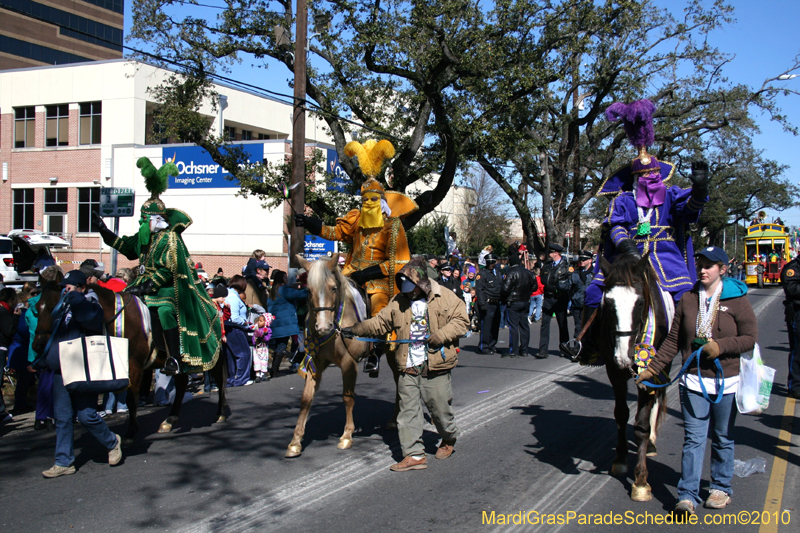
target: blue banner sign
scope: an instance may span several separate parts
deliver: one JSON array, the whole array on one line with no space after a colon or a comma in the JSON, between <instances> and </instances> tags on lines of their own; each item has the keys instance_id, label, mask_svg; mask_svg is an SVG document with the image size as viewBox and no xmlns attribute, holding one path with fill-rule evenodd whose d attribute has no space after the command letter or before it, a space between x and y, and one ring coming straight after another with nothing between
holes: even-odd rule
<instances>
[{"instance_id":1,"label":"blue banner sign","mask_svg":"<svg viewBox=\"0 0 800 533\"><path fill-rule=\"evenodd\" d=\"M169 176L169 189L225 188L240 188L238 180L229 180L230 174L214 161L206 150L198 146L186 146L182 147L163 147L162 152L163 162L173 161L179 169L179 176ZM254 164L263 162L263 144L249 144L245 145L239 145L244 151L248 158L248 163Z\"/></svg>"},{"instance_id":2,"label":"blue banner sign","mask_svg":"<svg viewBox=\"0 0 800 533\"><path fill-rule=\"evenodd\" d=\"M328 181L327 190L335 190L339 192L346 192L345 187L352 181L340 164L337 151L334 149L327 149L327 161L326 172L330 173L334 176Z\"/></svg>"},{"instance_id":3,"label":"blue banner sign","mask_svg":"<svg viewBox=\"0 0 800 533\"><path fill-rule=\"evenodd\" d=\"M326 240L318 236L310 235L305 235L304 252L304 257L310 261L321 259L329 259L335 252L335 242L333 241Z\"/></svg>"}]
</instances>

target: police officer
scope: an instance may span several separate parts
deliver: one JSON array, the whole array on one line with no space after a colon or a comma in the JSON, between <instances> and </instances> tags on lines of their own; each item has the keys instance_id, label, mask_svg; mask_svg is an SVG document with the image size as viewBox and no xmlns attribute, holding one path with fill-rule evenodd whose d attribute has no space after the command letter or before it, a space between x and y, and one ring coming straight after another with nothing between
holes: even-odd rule
<instances>
[{"instance_id":1,"label":"police officer","mask_svg":"<svg viewBox=\"0 0 800 533\"><path fill-rule=\"evenodd\" d=\"M463 301L463 291L461 288L461 280L453 277L453 265L446 263L440 267L440 276L435 280L439 285L452 291L459 299Z\"/></svg>"},{"instance_id":2,"label":"police officer","mask_svg":"<svg viewBox=\"0 0 800 533\"><path fill-rule=\"evenodd\" d=\"M496 345L499 331L500 317L499 307L501 295L501 279L495 270L497 258L492 252L485 256L486 265L478 274L475 287L481 323L480 340L480 354L497 354Z\"/></svg>"},{"instance_id":3,"label":"police officer","mask_svg":"<svg viewBox=\"0 0 800 533\"><path fill-rule=\"evenodd\" d=\"M561 255L564 248L557 244L549 244L549 260L544 264L539 278L544 286L544 293L539 349L535 357L542 359L549 357L548 350L551 319L554 313L558 323L560 343L566 343L569 339L567 320L567 311L572 292L572 279L571 275L573 270Z\"/></svg>"},{"instance_id":4,"label":"police officer","mask_svg":"<svg viewBox=\"0 0 800 533\"><path fill-rule=\"evenodd\" d=\"M577 337L582 327L582 315L584 303L585 291L589 284L593 280L592 263L592 253L586 250L581 250L573 267L574 271L571 276L572 286L572 293L570 309L574 320L574 336Z\"/></svg>"},{"instance_id":5,"label":"police officer","mask_svg":"<svg viewBox=\"0 0 800 533\"><path fill-rule=\"evenodd\" d=\"M797 355L798 337L800 333L800 254L791 261L785 265L781 272L781 284L785 293L786 299L784 303L786 307L786 322L790 337L789 366L789 374L787 387L788 395L796 399L800 399L800 359Z\"/></svg>"},{"instance_id":6,"label":"police officer","mask_svg":"<svg viewBox=\"0 0 800 533\"><path fill-rule=\"evenodd\" d=\"M538 289L538 283L532 273L523 266L519 254L514 252L509 255L509 266L502 284L502 298L507 304L510 335L508 352L501 357L528 357L528 346L530 338L530 325L527 318L530 302L530 294Z\"/></svg>"}]
</instances>

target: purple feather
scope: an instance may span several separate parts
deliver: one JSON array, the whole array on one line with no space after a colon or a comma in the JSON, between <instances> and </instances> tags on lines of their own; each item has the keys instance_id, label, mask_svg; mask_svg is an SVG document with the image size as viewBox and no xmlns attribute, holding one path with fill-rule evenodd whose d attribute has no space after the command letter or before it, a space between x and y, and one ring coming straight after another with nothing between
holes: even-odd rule
<instances>
[{"instance_id":1,"label":"purple feather","mask_svg":"<svg viewBox=\"0 0 800 533\"><path fill-rule=\"evenodd\" d=\"M654 141L653 114L657 108L650 100L644 99L627 104L621 102L617 102L608 107L605 112L606 118L612 122L622 120L625 131L631 144L635 147L652 145Z\"/></svg>"}]
</instances>

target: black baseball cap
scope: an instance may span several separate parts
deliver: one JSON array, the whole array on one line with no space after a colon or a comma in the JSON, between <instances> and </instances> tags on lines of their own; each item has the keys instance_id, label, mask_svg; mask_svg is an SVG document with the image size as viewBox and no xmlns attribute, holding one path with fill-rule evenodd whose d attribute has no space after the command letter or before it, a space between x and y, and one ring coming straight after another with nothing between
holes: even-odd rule
<instances>
[{"instance_id":1,"label":"black baseball cap","mask_svg":"<svg viewBox=\"0 0 800 533\"><path fill-rule=\"evenodd\" d=\"M710 246L699 250L693 255L696 257L702 256L714 262L721 262L726 265L729 261L729 258L726 252L722 248L714 246Z\"/></svg>"},{"instance_id":2,"label":"black baseball cap","mask_svg":"<svg viewBox=\"0 0 800 533\"><path fill-rule=\"evenodd\" d=\"M87 278L85 274L79 270L73 270L68 272L59 284L62 288L69 284L70 285L78 286L79 285L86 285L87 282Z\"/></svg>"},{"instance_id":3,"label":"black baseball cap","mask_svg":"<svg viewBox=\"0 0 800 533\"><path fill-rule=\"evenodd\" d=\"M409 278L403 275L399 275L398 278L400 282L400 291L404 293L411 293L416 289L417 285Z\"/></svg>"}]
</instances>

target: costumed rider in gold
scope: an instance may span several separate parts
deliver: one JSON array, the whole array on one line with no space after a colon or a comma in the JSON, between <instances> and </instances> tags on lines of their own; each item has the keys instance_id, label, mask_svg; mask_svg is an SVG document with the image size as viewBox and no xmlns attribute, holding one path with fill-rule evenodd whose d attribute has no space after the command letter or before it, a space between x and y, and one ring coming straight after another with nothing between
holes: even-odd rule
<instances>
[{"instance_id":1,"label":"costumed rider in gold","mask_svg":"<svg viewBox=\"0 0 800 533\"><path fill-rule=\"evenodd\" d=\"M370 299L371 316L377 315L400 290L395 283L395 275L410 259L410 252L401 219L419 209L417 204L402 193L387 190L375 179L381 170L384 160L394 156L394 147L390 142L369 140L362 145L356 141L346 144L345 155L358 158L359 167L368 178L361 188L362 206L337 219L335 226L324 226L322 220L300 214L295 214L295 223L308 231L325 239L342 241L348 244L349 250L342 272L360 286L364 286ZM369 354L364 365L364 371L372 377L378 377L380 356L386 344L380 343Z\"/></svg>"},{"instance_id":2,"label":"costumed rider in gold","mask_svg":"<svg viewBox=\"0 0 800 533\"><path fill-rule=\"evenodd\" d=\"M93 212L93 223L98 229L105 243L132 260L139 259L138 275L126 289L128 293L141 297L151 312L151 316L161 324L168 356L162 373L172 375L200 367L205 371L213 368L219 355L222 335L219 315L197 274L193 263L180 234L193 222L187 214L175 209L168 209L159 197L167 188L169 175L178 176L178 168L171 161L157 170L146 156L137 161L151 196L142 206L139 231L136 235L120 237L109 230L97 212Z\"/></svg>"}]
</instances>

